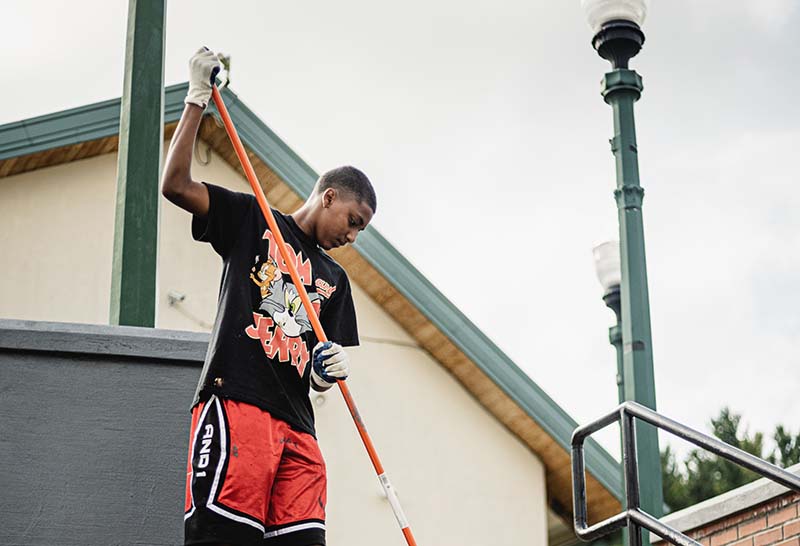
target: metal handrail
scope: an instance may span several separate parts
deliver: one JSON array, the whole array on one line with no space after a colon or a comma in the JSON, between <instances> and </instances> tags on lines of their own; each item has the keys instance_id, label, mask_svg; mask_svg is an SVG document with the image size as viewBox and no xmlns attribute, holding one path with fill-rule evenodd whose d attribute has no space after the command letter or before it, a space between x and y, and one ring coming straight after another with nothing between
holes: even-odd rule
<instances>
[{"instance_id":1,"label":"metal handrail","mask_svg":"<svg viewBox=\"0 0 800 546\"><path fill-rule=\"evenodd\" d=\"M627 401L610 413L586 425L577 428L572 435L572 471L574 526L575 533L581 540L590 541L613 532L626 526L630 526L629 541L630 546L642 546L641 528L649 530L672 544L684 546L701 546L701 544L640 509L639 484L636 451L635 419L639 419L661 429L669 432L721 457L740 465L792 490L800 492L800 477L730 445L718 439L699 432L664 416L638 403ZM621 421L622 449L627 510L600 522L588 527L587 513L584 449L583 444L587 437L613 423Z\"/></svg>"}]
</instances>

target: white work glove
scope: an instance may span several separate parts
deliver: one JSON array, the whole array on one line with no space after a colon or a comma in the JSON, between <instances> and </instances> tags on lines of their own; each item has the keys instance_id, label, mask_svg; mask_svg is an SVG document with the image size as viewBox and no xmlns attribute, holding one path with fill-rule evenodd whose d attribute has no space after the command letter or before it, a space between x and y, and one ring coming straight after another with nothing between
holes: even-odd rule
<instances>
[{"instance_id":1,"label":"white work glove","mask_svg":"<svg viewBox=\"0 0 800 546\"><path fill-rule=\"evenodd\" d=\"M327 390L338 380L343 380L347 378L349 373L349 357L341 345L330 342L320 342L314 348L312 355L312 362L311 379L319 390Z\"/></svg>"},{"instance_id":2,"label":"white work glove","mask_svg":"<svg viewBox=\"0 0 800 546\"><path fill-rule=\"evenodd\" d=\"M210 100L212 93L212 85L217 74L221 68L218 55L204 47L196 52L189 61L190 71L189 89L186 97L184 101L187 104L194 104L202 108L206 108Z\"/></svg>"}]
</instances>

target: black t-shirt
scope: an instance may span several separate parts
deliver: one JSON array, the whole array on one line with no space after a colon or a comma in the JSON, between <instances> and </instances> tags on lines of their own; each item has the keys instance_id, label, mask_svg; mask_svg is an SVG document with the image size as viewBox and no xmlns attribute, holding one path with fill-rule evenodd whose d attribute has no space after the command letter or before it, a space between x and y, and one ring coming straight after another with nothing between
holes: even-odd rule
<instances>
[{"instance_id":1,"label":"black t-shirt","mask_svg":"<svg viewBox=\"0 0 800 546\"><path fill-rule=\"evenodd\" d=\"M192 234L195 240L209 242L223 260L223 266L217 314L193 406L214 394L252 404L287 422L294 428L314 435L314 414L308 394L312 351L318 341L277 245L254 196L207 184L211 206L207 218L192 217ZM298 227L293 218L273 209L273 213L286 243L295 256L295 265L328 338L344 346L358 345L356 317L348 278L344 270Z\"/></svg>"}]
</instances>

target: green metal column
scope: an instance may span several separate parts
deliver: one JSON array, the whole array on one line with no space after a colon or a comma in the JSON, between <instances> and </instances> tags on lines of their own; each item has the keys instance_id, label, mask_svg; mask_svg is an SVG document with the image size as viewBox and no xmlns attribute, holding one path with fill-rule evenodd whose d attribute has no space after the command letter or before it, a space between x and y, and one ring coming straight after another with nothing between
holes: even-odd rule
<instances>
[{"instance_id":1,"label":"green metal column","mask_svg":"<svg viewBox=\"0 0 800 546\"><path fill-rule=\"evenodd\" d=\"M110 314L110 324L153 327L155 323L156 301L156 274L158 247L159 183L161 164L163 136L165 0L129 0L124 86L121 108L118 164L116 209Z\"/></svg>"},{"instance_id":2,"label":"green metal column","mask_svg":"<svg viewBox=\"0 0 800 546\"><path fill-rule=\"evenodd\" d=\"M611 142L616 161L617 185L615 192L619 217L622 276L621 293L623 364L623 391L626 400L633 400L655 410L656 402L652 352L648 290L642 214L643 190L639 182L638 155L634 119L634 103L640 98L643 87L641 77L633 70L618 68L606 74L603 83L603 98L613 107L615 135ZM637 421L637 440L642 509L656 517L663 515L663 496L657 432L655 428Z\"/></svg>"},{"instance_id":3,"label":"green metal column","mask_svg":"<svg viewBox=\"0 0 800 546\"><path fill-rule=\"evenodd\" d=\"M623 376L624 370L623 349L621 319L621 304L620 287L615 285L603 298L607 306L614 311L617 323L609 328L609 343L614 346L616 355L617 367L616 381L618 388L618 400L620 404L625 401L624 384Z\"/></svg>"},{"instance_id":4,"label":"green metal column","mask_svg":"<svg viewBox=\"0 0 800 546\"><path fill-rule=\"evenodd\" d=\"M606 305L614 311L616 319L616 324L609 328L609 342L614 346L617 364L616 382L618 389L618 400L620 404L625 401L624 378L623 340L621 322L621 286L614 286L610 291L605 294L603 298ZM629 545L629 529L626 527L621 530L621 541L613 542L614 544ZM624 470L621 475L621 491L625 491L625 487ZM623 496L621 502L623 509L627 509L626 500ZM620 453L624 453L624 447L621 446Z\"/></svg>"}]
</instances>

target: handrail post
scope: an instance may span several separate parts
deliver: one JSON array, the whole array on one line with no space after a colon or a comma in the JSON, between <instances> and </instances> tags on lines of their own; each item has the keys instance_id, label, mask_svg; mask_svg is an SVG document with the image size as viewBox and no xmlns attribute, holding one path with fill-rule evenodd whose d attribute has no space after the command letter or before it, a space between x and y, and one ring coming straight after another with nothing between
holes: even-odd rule
<instances>
[{"instance_id":1,"label":"handrail post","mask_svg":"<svg viewBox=\"0 0 800 546\"><path fill-rule=\"evenodd\" d=\"M638 466L636 448L636 432L634 416L627 412L624 405L620 407L620 416L623 453L622 452L625 481L625 489L626 507L628 511L640 509L640 500ZM628 546L642 546L642 538L641 526L629 520L628 529Z\"/></svg>"}]
</instances>

